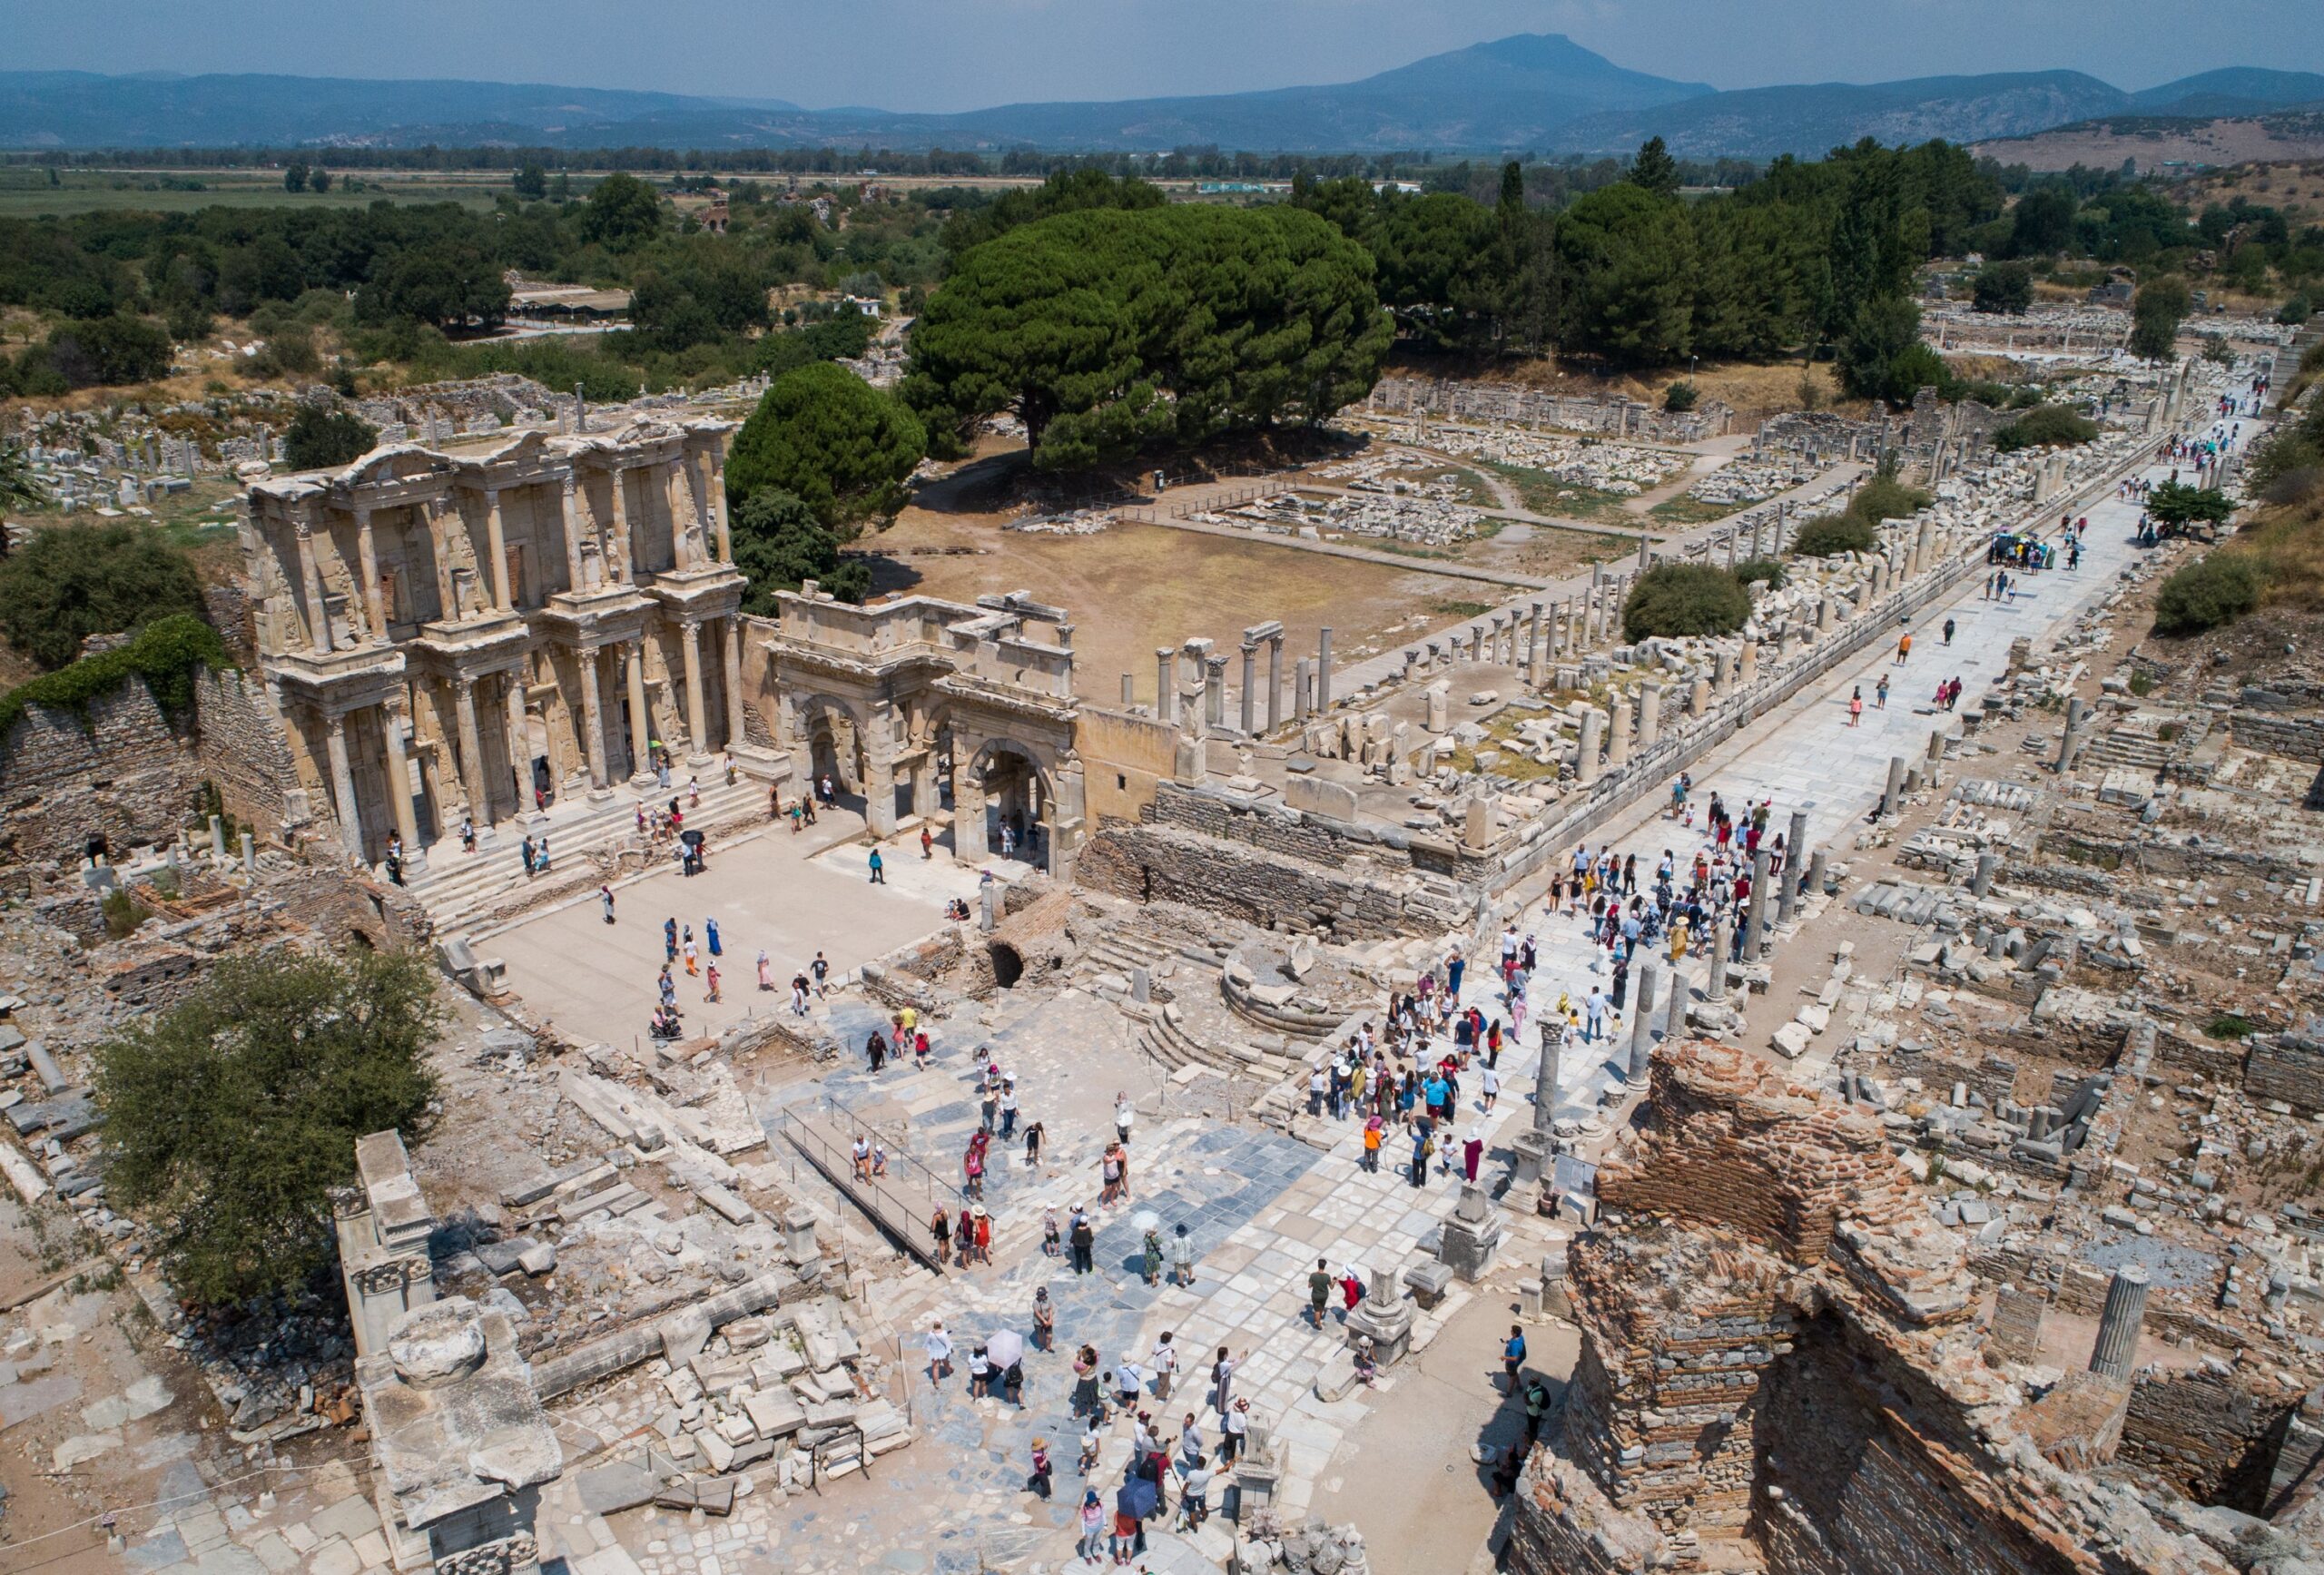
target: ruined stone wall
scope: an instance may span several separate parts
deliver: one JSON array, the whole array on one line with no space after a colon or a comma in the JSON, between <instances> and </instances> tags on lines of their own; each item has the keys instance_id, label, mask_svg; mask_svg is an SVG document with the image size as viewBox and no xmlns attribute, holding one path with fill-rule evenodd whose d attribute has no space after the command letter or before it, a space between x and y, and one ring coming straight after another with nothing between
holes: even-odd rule
<instances>
[{"instance_id":1,"label":"ruined stone wall","mask_svg":"<svg viewBox=\"0 0 2324 1575\"><path fill-rule=\"evenodd\" d=\"M1355 872L1335 870L1252 845L1222 841L1166 826L1108 824L1090 839L1076 865L1076 881L1089 889L1133 901L1179 902L1225 914L1259 927L1323 928L1342 940L1380 939L1461 921L1458 907Z\"/></svg>"},{"instance_id":2,"label":"ruined stone wall","mask_svg":"<svg viewBox=\"0 0 2324 1575\"><path fill-rule=\"evenodd\" d=\"M263 684L253 670L213 674L205 670L196 675L194 750L196 773L217 785L226 811L260 829L261 834L290 820L288 795L299 784L287 737Z\"/></svg>"},{"instance_id":3,"label":"ruined stone wall","mask_svg":"<svg viewBox=\"0 0 2324 1575\"><path fill-rule=\"evenodd\" d=\"M1866 1570L1909 1570L1935 1575L2060 1575L2086 1566L2011 1513L1984 1479L1989 1462L1959 1422L1959 1413L1930 1394L1917 1373L1853 1344L1838 1320L1826 1316L1803 1329L1795 1353L1768 1373L1758 1434L1768 1442L1752 1523L1771 1575L1857 1575Z\"/></svg>"},{"instance_id":4,"label":"ruined stone wall","mask_svg":"<svg viewBox=\"0 0 2324 1575\"><path fill-rule=\"evenodd\" d=\"M2122 1430L2120 1457L2152 1472L2199 1503L2221 1505L2256 1515L2262 1508L2277 1449L2299 1396L2271 1400L2254 1393L2230 1375L2206 1371L2144 1375L2133 1385Z\"/></svg>"},{"instance_id":5,"label":"ruined stone wall","mask_svg":"<svg viewBox=\"0 0 2324 1575\"><path fill-rule=\"evenodd\" d=\"M2245 749L2310 762L2324 762L2324 719L2290 716L2239 709L2229 715L2232 743Z\"/></svg>"},{"instance_id":6,"label":"ruined stone wall","mask_svg":"<svg viewBox=\"0 0 2324 1575\"><path fill-rule=\"evenodd\" d=\"M2301 1032L2287 1031L2253 1039L2243 1072L2243 1088L2255 1098L2284 1100L2304 1113L2324 1110L2324 1041Z\"/></svg>"},{"instance_id":7,"label":"ruined stone wall","mask_svg":"<svg viewBox=\"0 0 2324 1575\"><path fill-rule=\"evenodd\" d=\"M0 824L5 824L5 889L20 893L30 889L31 868L75 868L90 835L102 832L118 855L136 845L171 841L192 805L201 775L190 747L172 730L143 680L133 678L110 693L91 699L84 717L67 711L29 705L0 745Z\"/></svg>"}]
</instances>

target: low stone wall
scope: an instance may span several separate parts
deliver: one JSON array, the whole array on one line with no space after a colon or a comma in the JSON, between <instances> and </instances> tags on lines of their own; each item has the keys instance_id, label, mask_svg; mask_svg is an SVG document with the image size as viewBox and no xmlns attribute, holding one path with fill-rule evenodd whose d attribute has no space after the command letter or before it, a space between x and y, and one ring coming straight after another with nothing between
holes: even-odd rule
<instances>
[{"instance_id":1,"label":"low stone wall","mask_svg":"<svg viewBox=\"0 0 2324 1575\"><path fill-rule=\"evenodd\" d=\"M2240 748L2310 762L2324 763L2324 719L2290 716L2250 710L2238 710L2229 714L2230 741Z\"/></svg>"},{"instance_id":2,"label":"low stone wall","mask_svg":"<svg viewBox=\"0 0 2324 1575\"><path fill-rule=\"evenodd\" d=\"M2243 1072L2244 1090L2255 1098L2282 1100L2305 1114L2324 1110L2324 1040L2294 1030L2255 1039L2250 1048Z\"/></svg>"},{"instance_id":3,"label":"low stone wall","mask_svg":"<svg viewBox=\"0 0 2324 1575\"><path fill-rule=\"evenodd\" d=\"M1466 917L1461 903L1417 889L1399 889L1373 873L1341 870L1246 843L1240 845L1163 825L1115 823L1102 827L1084 850L1076 870L1077 881L1092 890L1133 901L1180 902L1227 915L1261 928L1320 929L1341 940L1384 939L1422 930L1450 928Z\"/></svg>"}]
</instances>

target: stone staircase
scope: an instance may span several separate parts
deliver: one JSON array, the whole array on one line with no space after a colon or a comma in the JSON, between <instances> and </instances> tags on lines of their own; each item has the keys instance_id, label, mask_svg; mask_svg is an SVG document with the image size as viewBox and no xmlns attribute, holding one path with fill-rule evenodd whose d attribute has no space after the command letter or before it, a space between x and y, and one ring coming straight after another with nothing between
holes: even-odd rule
<instances>
[{"instance_id":1,"label":"stone staircase","mask_svg":"<svg viewBox=\"0 0 2324 1575\"><path fill-rule=\"evenodd\" d=\"M2319 341L2324 341L2324 314L2319 314L2296 331L2290 344L2280 349L2270 372L2272 400L2279 409L2283 407L2301 358Z\"/></svg>"},{"instance_id":2,"label":"stone staircase","mask_svg":"<svg viewBox=\"0 0 2324 1575\"><path fill-rule=\"evenodd\" d=\"M410 881L408 890L426 907L440 938L464 935L474 940L531 910L675 860L668 843L648 846L636 835L635 816L639 802L662 803L672 796L684 797L684 789L640 792L624 785L605 802L548 817L504 822L497 830L497 843L470 855L460 852L456 835L431 847L428 874ZM717 856L721 831L765 822L766 786L756 779L743 775L734 783L704 784L700 804L686 810L686 826L709 832L712 857ZM519 853L522 839L547 832L554 861L548 875L527 879Z\"/></svg>"},{"instance_id":3,"label":"stone staircase","mask_svg":"<svg viewBox=\"0 0 2324 1575\"><path fill-rule=\"evenodd\" d=\"M1156 973L1163 963L1175 960L1189 960L1175 942L1146 927L1132 923L1110 927L1082 952L1083 966L1128 976L1133 968L1145 968L1150 976Z\"/></svg>"}]
</instances>

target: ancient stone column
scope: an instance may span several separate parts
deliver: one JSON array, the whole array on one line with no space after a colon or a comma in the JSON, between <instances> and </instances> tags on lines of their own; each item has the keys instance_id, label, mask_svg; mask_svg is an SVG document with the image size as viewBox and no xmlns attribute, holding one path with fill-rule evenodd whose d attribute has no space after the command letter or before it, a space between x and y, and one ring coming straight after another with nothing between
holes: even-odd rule
<instances>
[{"instance_id":1,"label":"ancient stone column","mask_svg":"<svg viewBox=\"0 0 2324 1575\"><path fill-rule=\"evenodd\" d=\"M1593 706L1583 706L1577 763L1577 777L1580 783L1586 786L1598 780L1600 769L1600 756L1605 717L1605 713Z\"/></svg>"},{"instance_id":2,"label":"ancient stone column","mask_svg":"<svg viewBox=\"0 0 2324 1575\"><path fill-rule=\"evenodd\" d=\"M1722 914L1714 920L1706 996L1707 1000L1716 1002L1724 1000L1727 991L1728 954L1730 943L1730 920Z\"/></svg>"},{"instance_id":3,"label":"ancient stone column","mask_svg":"<svg viewBox=\"0 0 2324 1575\"><path fill-rule=\"evenodd\" d=\"M408 874L426 873L427 859L421 845L412 799L409 771L405 743L407 718L399 706L383 705L380 709L380 723L385 748L387 785L394 822L404 850L404 864ZM213 843L221 858L224 854L222 832L213 817Z\"/></svg>"},{"instance_id":4,"label":"ancient stone column","mask_svg":"<svg viewBox=\"0 0 2324 1575\"><path fill-rule=\"evenodd\" d=\"M2068 699L2065 722L2056 762L2056 770L2062 773L2072 770L2080 753L2089 709L2077 696Z\"/></svg>"},{"instance_id":5,"label":"ancient stone column","mask_svg":"<svg viewBox=\"0 0 2324 1575\"><path fill-rule=\"evenodd\" d=\"M1315 672L1315 710L1320 713L1329 711L1332 702L1332 626L1324 625L1319 630L1319 644Z\"/></svg>"},{"instance_id":6,"label":"ancient stone column","mask_svg":"<svg viewBox=\"0 0 2324 1575\"><path fill-rule=\"evenodd\" d=\"M688 616L682 624L684 665L689 735L691 752L687 757L689 764L699 766L708 762L704 687L703 678L700 625L696 619Z\"/></svg>"},{"instance_id":7,"label":"ancient stone column","mask_svg":"<svg viewBox=\"0 0 2324 1575\"><path fill-rule=\"evenodd\" d=\"M1808 864L1807 891L1811 893L1821 892L1826 889L1825 885L1827 869L1827 852L1819 847L1813 854Z\"/></svg>"},{"instance_id":8,"label":"ancient stone column","mask_svg":"<svg viewBox=\"0 0 2324 1575\"><path fill-rule=\"evenodd\" d=\"M1283 671L1284 635L1279 633L1268 638L1268 656L1267 726L1270 733L1279 727L1282 718L1284 677Z\"/></svg>"},{"instance_id":9,"label":"ancient stone column","mask_svg":"<svg viewBox=\"0 0 2324 1575\"><path fill-rule=\"evenodd\" d=\"M2136 1352L2149 1287L2149 1275L2143 1265L2131 1261L2116 1270L2111 1281L2088 1370L2119 1381L2127 1381L2136 1364Z\"/></svg>"},{"instance_id":10,"label":"ancient stone column","mask_svg":"<svg viewBox=\"0 0 2324 1575\"><path fill-rule=\"evenodd\" d=\"M1834 606L1832 597L1826 596L1818 598L1816 609L1816 627L1819 633L1828 631L1832 620Z\"/></svg>"},{"instance_id":11,"label":"ancient stone column","mask_svg":"<svg viewBox=\"0 0 2324 1575\"><path fill-rule=\"evenodd\" d=\"M600 650L587 647L576 653L582 688L585 743L592 797L602 797L609 790L599 669Z\"/></svg>"},{"instance_id":12,"label":"ancient stone column","mask_svg":"<svg viewBox=\"0 0 2324 1575\"><path fill-rule=\"evenodd\" d=\"M1659 978L1659 969L1652 960L1640 962L1635 979L1636 995L1630 1026L1628 1068L1628 1080L1634 1086L1642 1085L1647 1079L1653 1044L1653 1011Z\"/></svg>"},{"instance_id":13,"label":"ancient stone column","mask_svg":"<svg viewBox=\"0 0 2324 1575\"><path fill-rule=\"evenodd\" d=\"M1125 673L1120 675L1120 703L1126 710L1134 704L1134 678L1132 674Z\"/></svg>"},{"instance_id":14,"label":"ancient stone column","mask_svg":"<svg viewBox=\"0 0 2324 1575\"><path fill-rule=\"evenodd\" d=\"M490 554L490 582L495 607L505 612L513 607L513 598L509 579L503 514L499 488L487 487L485 491L488 550Z\"/></svg>"},{"instance_id":15,"label":"ancient stone column","mask_svg":"<svg viewBox=\"0 0 2324 1575\"><path fill-rule=\"evenodd\" d=\"M1748 687L1755 683L1758 674L1758 641L1748 639L1742 643L1738 660L1739 682L1742 685Z\"/></svg>"},{"instance_id":16,"label":"ancient stone column","mask_svg":"<svg viewBox=\"0 0 2324 1575\"><path fill-rule=\"evenodd\" d=\"M744 740L745 735L742 664L743 628L741 615L734 613L722 621L722 650L727 734L724 745L730 750Z\"/></svg>"},{"instance_id":17,"label":"ancient stone column","mask_svg":"<svg viewBox=\"0 0 2324 1575\"><path fill-rule=\"evenodd\" d=\"M1661 684L1648 681L1640 687L1640 701L1638 746L1641 752L1652 748L1659 740L1659 727L1661 704Z\"/></svg>"},{"instance_id":18,"label":"ancient stone column","mask_svg":"<svg viewBox=\"0 0 2324 1575\"><path fill-rule=\"evenodd\" d=\"M1786 866L1780 880L1777 913L1777 924L1788 925L1792 920L1796 911L1804 861L1807 857L1805 847L1808 818L1804 811L1794 811L1790 819L1786 851Z\"/></svg>"},{"instance_id":19,"label":"ancient stone column","mask_svg":"<svg viewBox=\"0 0 2324 1575\"><path fill-rule=\"evenodd\" d=\"M1664 1013L1664 1043L1674 1042L1684 1032L1684 1012L1690 989L1685 973L1674 966Z\"/></svg>"},{"instance_id":20,"label":"ancient stone column","mask_svg":"<svg viewBox=\"0 0 2324 1575\"><path fill-rule=\"evenodd\" d=\"M1546 1134L1551 1130L1561 1087L1562 1054L1566 1037L1566 1025L1551 1018L1541 1024L1541 1051L1537 1071L1534 1108L1531 1120L1532 1129Z\"/></svg>"},{"instance_id":21,"label":"ancient stone column","mask_svg":"<svg viewBox=\"0 0 2324 1575\"><path fill-rule=\"evenodd\" d=\"M1256 643L1246 640L1240 645L1241 664L1241 684L1239 699L1239 731L1246 737L1252 734L1255 727L1256 697L1255 686Z\"/></svg>"},{"instance_id":22,"label":"ancient stone column","mask_svg":"<svg viewBox=\"0 0 2324 1575\"><path fill-rule=\"evenodd\" d=\"M632 783L642 783L655 780L650 756L651 725L644 682L645 649L643 638L625 648L624 655L629 707Z\"/></svg>"},{"instance_id":23,"label":"ancient stone column","mask_svg":"<svg viewBox=\"0 0 2324 1575\"><path fill-rule=\"evenodd\" d=\"M568 471L559 481L562 527L568 572L568 592L578 595L586 588L584 576L577 477Z\"/></svg>"},{"instance_id":24,"label":"ancient stone column","mask_svg":"<svg viewBox=\"0 0 2324 1575\"><path fill-rule=\"evenodd\" d=\"M724 482L724 451L714 448L706 455L710 478L710 494L713 522L714 526L717 556L720 562L731 564L733 560L730 514Z\"/></svg>"},{"instance_id":25,"label":"ancient stone column","mask_svg":"<svg viewBox=\"0 0 2324 1575\"><path fill-rule=\"evenodd\" d=\"M1157 698L1155 715L1166 724L1177 721L1175 666L1177 657L1175 650L1169 647L1158 647L1155 649Z\"/></svg>"},{"instance_id":26,"label":"ancient stone column","mask_svg":"<svg viewBox=\"0 0 2324 1575\"><path fill-rule=\"evenodd\" d=\"M326 741L335 810L344 847L359 862L363 858L362 834L345 732L345 718L334 714L326 717Z\"/></svg>"},{"instance_id":27,"label":"ancient stone column","mask_svg":"<svg viewBox=\"0 0 2324 1575\"><path fill-rule=\"evenodd\" d=\"M1714 694L1723 697L1732 690L1734 669L1728 654L1723 647L1713 652L1713 664L1712 685Z\"/></svg>"},{"instance_id":28,"label":"ancient stone column","mask_svg":"<svg viewBox=\"0 0 2324 1575\"><path fill-rule=\"evenodd\" d=\"M1880 812L1883 817L1895 815L1900 810L1905 768L1905 758L1901 755L1891 756L1886 788L1881 801Z\"/></svg>"},{"instance_id":29,"label":"ancient stone column","mask_svg":"<svg viewBox=\"0 0 2324 1575\"><path fill-rule=\"evenodd\" d=\"M1689 707L1691 716L1701 717L1708 713L1711 701L1711 688L1708 680L1699 676L1692 681L1689 692Z\"/></svg>"},{"instance_id":30,"label":"ancient stone column","mask_svg":"<svg viewBox=\"0 0 2324 1575\"><path fill-rule=\"evenodd\" d=\"M310 651L319 654L330 653L334 647L312 536L313 506L310 505L308 512L292 522L309 624L308 631Z\"/></svg>"},{"instance_id":31,"label":"ancient stone column","mask_svg":"<svg viewBox=\"0 0 2324 1575\"><path fill-rule=\"evenodd\" d=\"M1999 863L1999 856L1992 852L1980 852L1977 857L1970 888L1973 896L1982 899L1988 895Z\"/></svg>"},{"instance_id":32,"label":"ancient stone column","mask_svg":"<svg viewBox=\"0 0 2324 1575\"><path fill-rule=\"evenodd\" d=\"M625 468L615 464L608 468L608 479L613 508L613 537L620 560L625 566L625 581L634 583L635 554L632 549L631 530L628 515Z\"/></svg>"},{"instance_id":33,"label":"ancient stone column","mask_svg":"<svg viewBox=\"0 0 2324 1575\"><path fill-rule=\"evenodd\" d=\"M1228 659L1224 655L1206 656L1203 660L1204 694L1204 724L1206 728L1223 727L1225 721L1225 675Z\"/></svg>"},{"instance_id":34,"label":"ancient stone column","mask_svg":"<svg viewBox=\"0 0 2324 1575\"><path fill-rule=\"evenodd\" d=\"M1295 719L1303 724L1309 716L1313 695L1313 676L1310 658L1301 657L1295 662Z\"/></svg>"},{"instance_id":35,"label":"ancient stone column","mask_svg":"<svg viewBox=\"0 0 2324 1575\"><path fill-rule=\"evenodd\" d=\"M463 674L454 680L457 724L461 757L461 779L469 801L468 813L481 836L489 832L495 822L486 780L473 679Z\"/></svg>"},{"instance_id":36,"label":"ancient stone column","mask_svg":"<svg viewBox=\"0 0 2324 1575\"><path fill-rule=\"evenodd\" d=\"M369 620L371 641L381 645L389 642L389 635L382 587L377 563L376 545L370 507L359 504L354 510L359 539L359 563L363 592ZM406 848L416 850L416 844L407 836Z\"/></svg>"},{"instance_id":37,"label":"ancient stone column","mask_svg":"<svg viewBox=\"0 0 2324 1575\"><path fill-rule=\"evenodd\" d=\"M522 666L506 672L504 686L506 750L515 783L517 814L521 819L523 802L529 796L532 785L531 761L527 718L527 682L525 670Z\"/></svg>"},{"instance_id":38,"label":"ancient stone column","mask_svg":"<svg viewBox=\"0 0 2324 1575\"><path fill-rule=\"evenodd\" d=\"M1626 698L1617 694L1610 706L1608 765L1610 769L1620 769L1628 764L1630 753L1630 707Z\"/></svg>"},{"instance_id":39,"label":"ancient stone column","mask_svg":"<svg viewBox=\"0 0 2324 1575\"><path fill-rule=\"evenodd\" d=\"M1768 878L1769 851L1763 845L1753 851L1751 862L1752 884L1746 920L1743 956L1747 962L1754 961L1758 958L1766 932L1765 917Z\"/></svg>"}]
</instances>

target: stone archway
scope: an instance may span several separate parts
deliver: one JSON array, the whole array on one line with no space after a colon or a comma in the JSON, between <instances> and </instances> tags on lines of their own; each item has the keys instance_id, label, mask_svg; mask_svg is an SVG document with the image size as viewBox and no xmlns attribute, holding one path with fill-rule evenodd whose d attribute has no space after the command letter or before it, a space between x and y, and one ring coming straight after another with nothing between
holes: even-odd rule
<instances>
[{"instance_id":1,"label":"stone archway","mask_svg":"<svg viewBox=\"0 0 2324 1575\"><path fill-rule=\"evenodd\" d=\"M869 774L866 727L854 707L828 694L812 694L788 704L788 744L797 779L817 791L826 775L832 779L837 796L861 803Z\"/></svg>"},{"instance_id":2,"label":"stone archway","mask_svg":"<svg viewBox=\"0 0 2324 1575\"><path fill-rule=\"evenodd\" d=\"M1050 832L1056 784L1036 749L1010 738L988 739L962 763L956 755L953 786L955 855L971 863L998 852L1043 869L1050 868Z\"/></svg>"}]
</instances>

